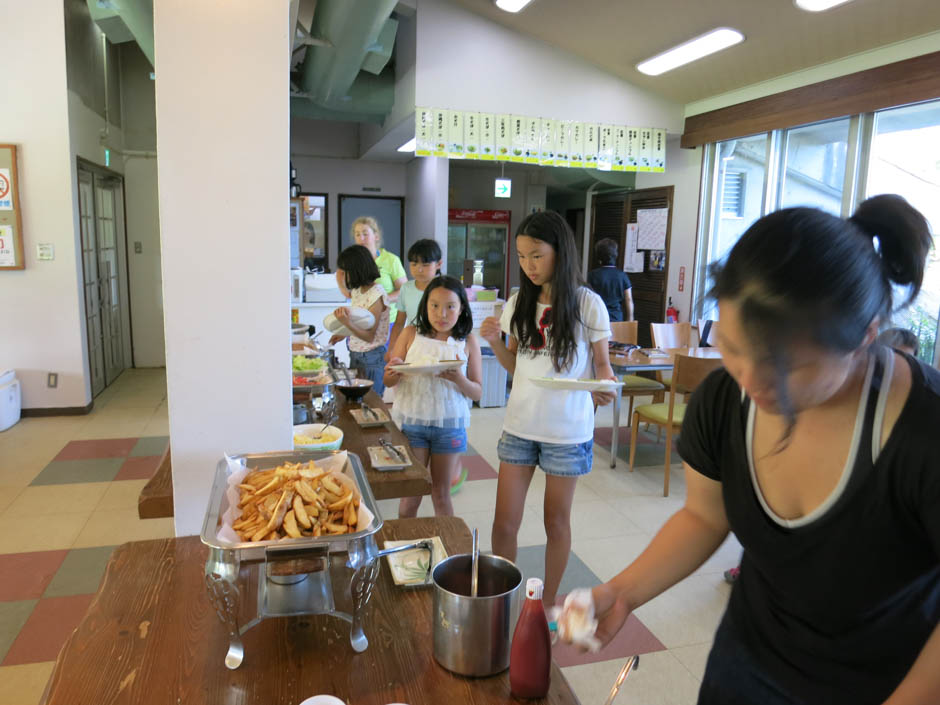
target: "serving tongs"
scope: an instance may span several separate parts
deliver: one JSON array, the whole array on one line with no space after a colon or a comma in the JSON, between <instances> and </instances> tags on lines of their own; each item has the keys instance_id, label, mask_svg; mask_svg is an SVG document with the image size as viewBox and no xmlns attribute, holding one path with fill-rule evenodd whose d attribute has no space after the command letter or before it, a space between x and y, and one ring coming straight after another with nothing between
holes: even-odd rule
<instances>
[{"instance_id":1,"label":"serving tongs","mask_svg":"<svg viewBox=\"0 0 940 705\"><path fill-rule=\"evenodd\" d=\"M408 463L408 458L385 438L380 438L379 441L380 445L388 452L390 456L393 455L403 462Z\"/></svg>"},{"instance_id":2,"label":"serving tongs","mask_svg":"<svg viewBox=\"0 0 940 705\"><path fill-rule=\"evenodd\" d=\"M367 414L377 420L379 419L378 413L369 405L365 401L360 402L360 407L364 414Z\"/></svg>"}]
</instances>

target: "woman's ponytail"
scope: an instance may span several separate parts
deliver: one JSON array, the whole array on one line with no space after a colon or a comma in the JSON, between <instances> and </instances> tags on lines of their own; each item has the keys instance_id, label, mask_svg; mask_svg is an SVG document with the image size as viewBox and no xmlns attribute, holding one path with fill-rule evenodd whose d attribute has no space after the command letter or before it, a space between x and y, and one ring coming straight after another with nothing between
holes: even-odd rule
<instances>
[{"instance_id":1,"label":"woman's ponytail","mask_svg":"<svg viewBox=\"0 0 940 705\"><path fill-rule=\"evenodd\" d=\"M860 204L850 221L872 239L877 238L879 252L886 279L895 284L909 287L909 295L900 305L906 305L916 298L921 286L925 269L925 260L932 242L929 226L924 216L899 195L885 194L869 198Z\"/></svg>"}]
</instances>

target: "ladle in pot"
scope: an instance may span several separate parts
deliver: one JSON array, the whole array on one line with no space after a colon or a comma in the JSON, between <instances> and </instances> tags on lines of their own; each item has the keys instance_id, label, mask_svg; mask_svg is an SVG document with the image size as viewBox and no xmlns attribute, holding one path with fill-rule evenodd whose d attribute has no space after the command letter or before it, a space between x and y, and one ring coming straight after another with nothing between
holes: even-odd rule
<instances>
[{"instance_id":1,"label":"ladle in pot","mask_svg":"<svg viewBox=\"0 0 940 705\"><path fill-rule=\"evenodd\" d=\"M478 529L474 528L472 534L472 557L471 580L471 597L477 597L478 593L479 554L479 540Z\"/></svg>"}]
</instances>

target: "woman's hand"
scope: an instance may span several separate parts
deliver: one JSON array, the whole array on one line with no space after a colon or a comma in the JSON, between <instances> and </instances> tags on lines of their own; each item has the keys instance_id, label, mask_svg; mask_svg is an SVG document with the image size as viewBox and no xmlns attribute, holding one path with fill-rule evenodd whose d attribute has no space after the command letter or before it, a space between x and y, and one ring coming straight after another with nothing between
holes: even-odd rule
<instances>
[{"instance_id":1,"label":"woman's hand","mask_svg":"<svg viewBox=\"0 0 940 705\"><path fill-rule=\"evenodd\" d=\"M595 632L595 637L605 646L613 639L623 626L631 611L623 598L612 583L604 583L592 589L595 612L595 616L598 621L598 626Z\"/></svg>"},{"instance_id":2,"label":"woman's hand","mask_svg":"<svg viewBox=\"0 0 940 705\"><path fill-rule=\"evenodd\" d=\"M391 357L387 363L384 372L386 383L391 383L392 387L401 379L401 374L399 371L392 369L392 366L404 364L404 361L398 357Z\"/></svg>"},{"instance_id":3,"label":"woman's hand","mask_svg":"<svg viewBox=\"0 0 940 705\"><path fill-rule=\"evenodd\" d=\"M492 345L494 343L500 340L502 332L499 318L495 317L486 317L482 323L480 329L480 335L488 342Z\"/></svg>"},{"instance_id":4,"label":"woman's hand","mask_svg":"<svg viewBox=\"0 0 940 705\"><path fill-rule=\"evenodd\" d=\"M348 323L350 319L350 312L348 307L342 306L344 307L339 307L334 311L334 315L337 320L344 325Z\"/></svg>"},{"instance_id":5,"label":"woman's hand","mask_svg":"<svg viewBox=\"0 0 940 705\"><path fill-rule=\"evenodd\" d=\"M329 345L331 346L345 339L348 336L337 335L339 334L333 334L329 340Z\"/></svg>"},{"instance_id":6,"label":"woman's hand","mask_svg":"<svg viewBox=\"0 0 940 705\"><path fill-rule=\"evenodd\" d=\"M591 393L594 403L599 406L604 406L612 403L617 395L621 393L621 389L616 389L613 391L592 391ZM621 381L615 376L610 376L606 378L615 381Z\"/></svg>"}]
</instances>

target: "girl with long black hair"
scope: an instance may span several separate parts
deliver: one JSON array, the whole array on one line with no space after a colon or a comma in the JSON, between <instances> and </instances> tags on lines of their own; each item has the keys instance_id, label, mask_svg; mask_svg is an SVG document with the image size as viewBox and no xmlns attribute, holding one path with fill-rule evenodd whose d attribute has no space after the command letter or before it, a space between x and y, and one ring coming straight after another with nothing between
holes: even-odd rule
<instances>
[{"instance_id":1,"label":"girl with long black hair","mask_svg":"<svg viewBox=\"0 0 940 705\"><path fill-rule=\"evenodd\" d=\"M500 319L489 317L481 325L481 336L488 341L503 367L514 375L498 450L500 461L496 509L492 532L493 552L514 561L525 498L537 464L545 473L544 524L547 537L543 602L552 606L569 556L571 543L570 514L577 478L591 471L593 456L594 403L607 404L613 401L613 393L547 389L535 386L531 378L542 377L615 379L608 357L608 340L611 334L607 309L602 299L587 287L581 276L573 235L566 221L557 213L549 211L532 214L522 221L515 236L521 271L519 292L509 299ZM502 342L501 333L509 334L508 346Z\"/></svg>"}]
</instances>

